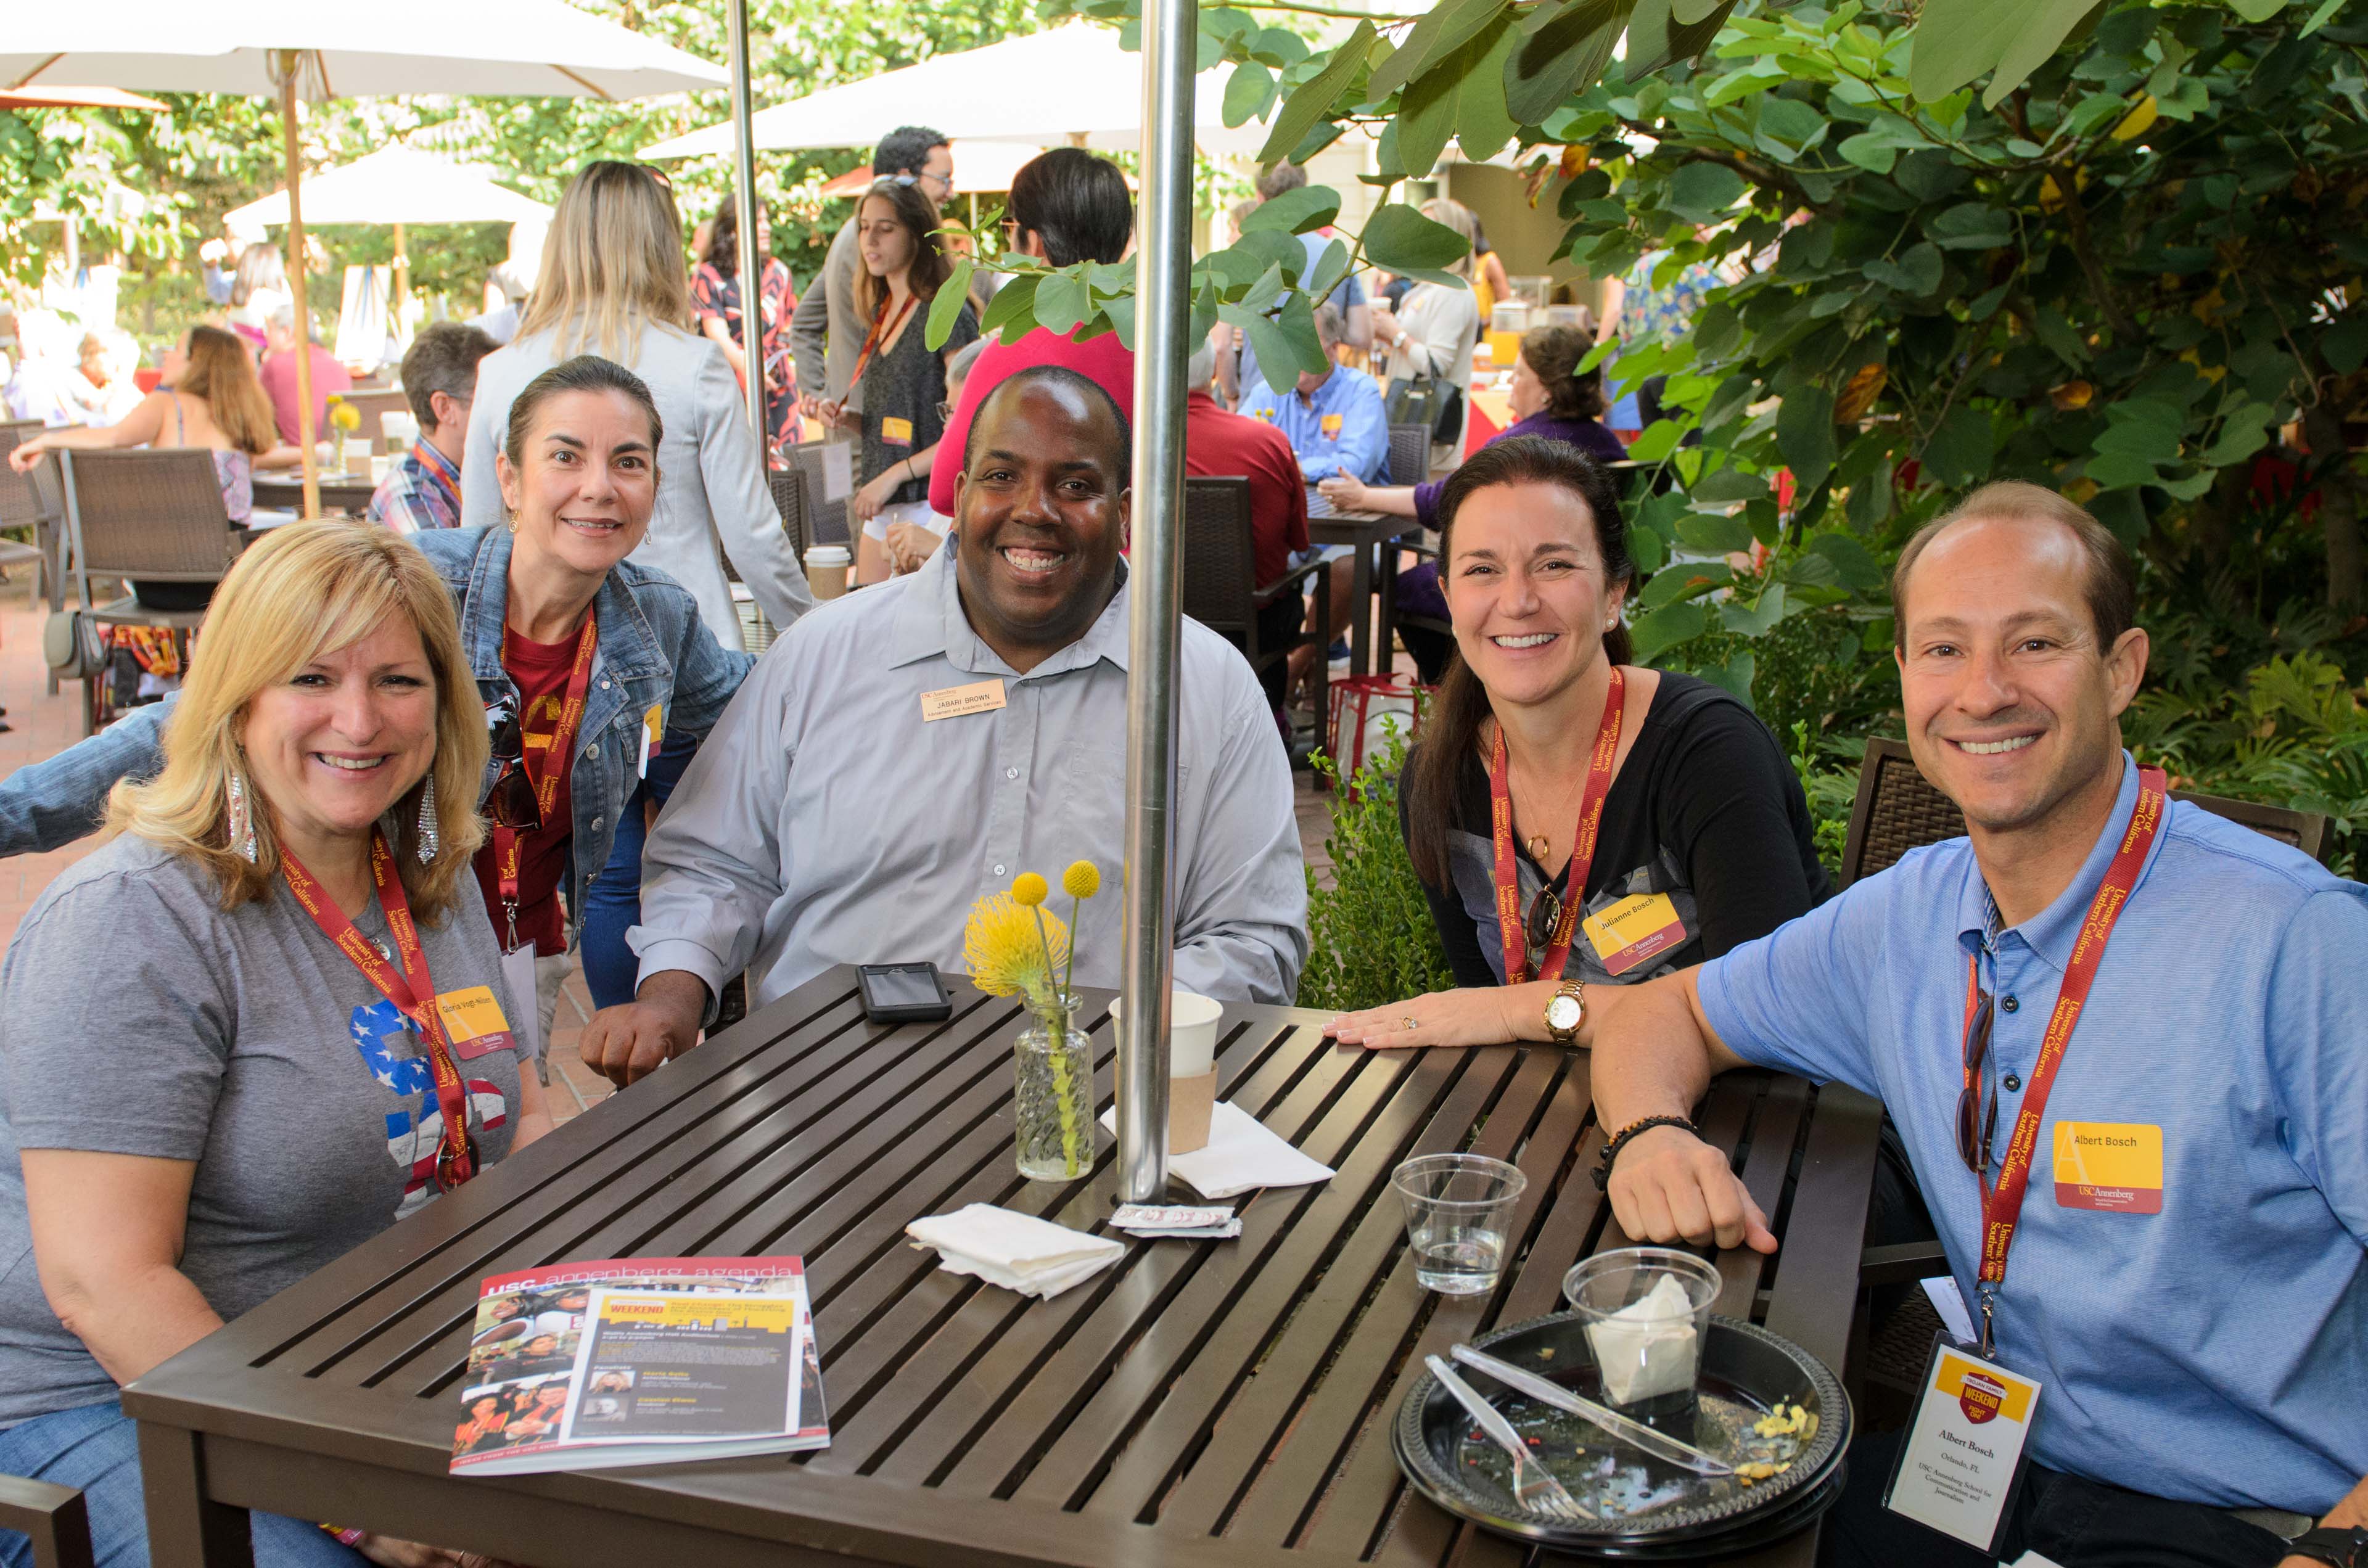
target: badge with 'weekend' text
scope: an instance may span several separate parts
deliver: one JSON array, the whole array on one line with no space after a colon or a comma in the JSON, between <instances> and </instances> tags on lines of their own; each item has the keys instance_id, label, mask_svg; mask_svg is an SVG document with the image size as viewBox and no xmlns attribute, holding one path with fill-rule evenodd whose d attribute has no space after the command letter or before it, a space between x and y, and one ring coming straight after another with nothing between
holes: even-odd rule
<instances>
[{"instance_id":1,"label":"badge with 'weekend' text","mask_svg":"<svg viewBox=\"0 0 2368 1568\"><path fill-rule=\"evenodd\" d=\"M2159 1125L2058 1121L2054 1125L2053 1166L2055 1197L2058 1207L2146 1215L2160 1213L2163 1195L2163 1134Z\"/></svg>"},{"instance_id":2,"label":"badge with 'weekend' text","mask_svg":"<svg viewBox=\"0 0 2368 1568\"><path fill-rule=\"evenodd\" d=\"M1634 894L1586 917L1583 928L1608 974L1622 975L1660 953L1683 944L1689 936L1670 897L1666 893Z\"/></svg>"},{"instance_id":3,"label":"badge with 'weekend' text","mask_svg":"<svg viewBox=\"0 0 2368 1568\"><path fill-rule=\"evenodd\" d=\"M921 697L922 717L925 722L1001 710L1007 705L1005 684L1000 677L968 685L923 693Z\"/></svg>"},{"instance_id":4,"label":"badge with 'weekend' text","mask_svg":"<svg viewBox=\"0 0 2368 1568\"><path fill-rule=\"evenodd\" d=\"M1918 1402L1884 1500L1887 1509L1991 1554L2022 1474L2021 1455L2043 1387L1936 1335Z\"/></svg>"}]
</instances>

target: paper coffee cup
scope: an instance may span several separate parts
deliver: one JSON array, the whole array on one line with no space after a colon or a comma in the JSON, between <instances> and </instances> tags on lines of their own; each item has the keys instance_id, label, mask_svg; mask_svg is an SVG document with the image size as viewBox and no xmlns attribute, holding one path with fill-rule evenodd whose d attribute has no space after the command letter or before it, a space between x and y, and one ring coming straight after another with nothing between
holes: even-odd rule
<instances>
[{"instance_id":1,"label":"paper coffee cup","mask_svg":"<svg viewBox=\"0 0 2368 1568\"><path fill-rule=\"evenodd\" d=\"M343 446L346 472L354 473L368 472L373 453L372 443L368 437L349 437L345 439Z\"/></svg>"},{"instance_id":2,"label":"paper coffee cup","mask_svg":"<svg viewBox=\"0 0 2368 1568\"><path fill-rule=\"evenodd\" d=\"M1198 1078L1213 1070L1213 1054L1223 1016L1223 1004L1179 988L1171 992L1169 1040L1171 1079ZM1110 1009L1114 1026L1122 1020L1122 1000L1113 1000Z\"/></svg>"},{"instance_id":3,"label":"paper coffee cup","mask_svg":"<svg viewBox=\"0 0 2368 1568\"><path fill-rule=\"evenodd\" d=\"M371 482L374 485L383 483L391 471L393 460L389 456L374 455L369 460L369 472Z\"/></svg>"},{"instance_id":4,"label":"paper coffee cup","mask_svg":"<svg viewBox=\"0 0 2368 1568\"><path fill-rule=\"evenodd\" d=\"M851 557L847 547L835 545L818 545L808 548L803 560L811 590L817 600L834 599L842 596L846 589Z\"/></svg>"}]
</instances>

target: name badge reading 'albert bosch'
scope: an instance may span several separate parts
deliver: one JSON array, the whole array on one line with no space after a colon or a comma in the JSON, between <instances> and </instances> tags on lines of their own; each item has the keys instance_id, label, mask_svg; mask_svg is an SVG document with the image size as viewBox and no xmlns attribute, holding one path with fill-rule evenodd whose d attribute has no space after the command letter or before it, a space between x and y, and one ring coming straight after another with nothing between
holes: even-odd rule
<instances>
[{"instance_id":1,"label":"name badge reading 'albert bosch'","mask_svg":"<svg viewBox=\"0 0 2368 1568\"><path fill-rule=\"evenodd\" d=\"M2042 1390L2039 1382L2019 1376L1950 1341L1945 1334L1937 1335L1918 1401L1884 1502L1890 1510L1993 1555L1998 1536L2022 1475L2021 1456Z\"/></svg>"},{"instance_id":2,"label":"name badge reading 'albert bosch'","mask_svg":"<svg viewBox=\"0 0 2368 1568\"><path fill-rule=\"evenodd\" d=\"M1007 706L1005 684L1000 677L967 685L922 693L921 697L922 719L927 722L1001 710Z\"/></svg>"},{"instance_id":3,"label":"name badge reading 'albert bosch'","mask_svg":"<svg viewBox=\"0 0 2368 1568\"><path fill-rule=\"evenodd\" d=\"M2158 1214L2162 1210L2164 1180L2164 1143L2161 1127L2150 1124L2118 1124L2058 1121L2054 1126L2053 1162L2055 1194L2059 1207L2141 1215Z\"/></svg>"}]
</instances>

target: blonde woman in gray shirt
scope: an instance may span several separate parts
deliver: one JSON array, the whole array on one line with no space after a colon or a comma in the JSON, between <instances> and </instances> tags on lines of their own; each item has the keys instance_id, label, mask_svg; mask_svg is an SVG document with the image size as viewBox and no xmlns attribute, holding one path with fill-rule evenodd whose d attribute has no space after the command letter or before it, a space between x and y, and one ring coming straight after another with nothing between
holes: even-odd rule
<instances>
[{"instance_id":1,"label":"blonde woman in gray shirt","mask_svg":"<svg viewBox=\"0 0 2368 1568\"><path fill-rule=\"evenodd\" d=\"M626 366L648 385L665 429L656 502L646 537L630 559L669 574L695 596L702 619L726 647L740 647L742 635L723 564L727 557L769 621L784 631L814 603L771 496L736 379L720 346L693 331L681 231L673 198L651 171L638 165L605 160L586 165L561 198L542 255L540 275L515 341L480 362L462 473L461 527L499 526L507 520L493 466L506 438L511 403L529 381L564 360L587 351Z\"/></svg>"}]
</instances>

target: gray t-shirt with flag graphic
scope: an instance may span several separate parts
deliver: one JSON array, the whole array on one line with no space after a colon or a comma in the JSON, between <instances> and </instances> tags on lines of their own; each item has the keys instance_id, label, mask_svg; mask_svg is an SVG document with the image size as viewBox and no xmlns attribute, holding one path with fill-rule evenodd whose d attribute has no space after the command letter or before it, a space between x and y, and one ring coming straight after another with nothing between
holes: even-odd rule
<instances>
[{"instance_id":1,"label":"gray t-shirt with flag graphic","mask_svg":"<svg viewBox=\"0 0 2368 1568\"><path fill-rule=\"evenodd\" d=\"M62 1148L194 1162L181 1270L226 1321L312 1273L430 1200L442 1119L424 1051L405 1020L278 883L270 898L225 912L211 871L149 842L125 835L60 874L25 917L0 967L0 1427L114 1397L116 1383L49 1307L33 1256L20 1151ZM507 1153L520 1085L515 1042L501 1024L517 1016L474 877L461 877L455 907L420 937L445 1014L474 1034L456 1040L472 1136L485 1165ZM392 946L384 916L374 900L355 923L372 941Z\"/></svg>"}]
</instances>

